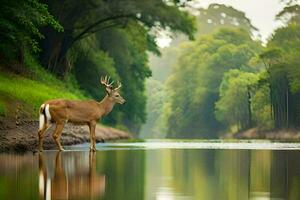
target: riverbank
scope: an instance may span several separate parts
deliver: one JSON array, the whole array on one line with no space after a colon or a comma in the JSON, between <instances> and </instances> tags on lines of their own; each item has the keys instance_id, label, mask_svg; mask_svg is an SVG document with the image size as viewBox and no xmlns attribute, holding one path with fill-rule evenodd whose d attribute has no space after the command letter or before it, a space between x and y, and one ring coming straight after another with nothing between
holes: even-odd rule
<instances>
[{"instance_id":1,"label":"riverbank","mask_svg":"<svg viewBox=\"0 0 300 200\"><path fill-rule=\"evenodd\" d=\"M84 92L79 89L79 86L70 79L64 80L59 79L44 69L33 59L27 56L25 60L25 65L12 65L7 66L0 62L0 152L22 152L31 151L33 152L37 150L38 138L37 132L38 128L38 121L32 119L38 119L39 107L46 100L59 98L72 99L88 99L91 97L85 96ZM70 145L83 143L91 141L90 139L88 127L82 126L75 126L67 124L63 131L61 141L63 145ZM96 138L97 142L101 142L109 140L124 139L131 137L129 133L116 129L98 125L96 129ZM54 126L47 131L44 142L44 149L57 149L52 137Z\"/></svg>"},{"instance_id":2,"label":"riverbank","mask_svg":"<svg viewBox=\"0 0 300 200\"><path fill-rule=\"evenodd\" d=\"M38 136L37 132L38 128L38 121L27 120L16 122L12 120L0 120L0 152L25 152L29 151L33 152L37 151L38 141ZM63 146L90 142L89 130L87 126L75 126L71 124L66 124L62 133L61 142ZM123 139L131 138L131 135L129 133L113 128L97 125L96 130L96 142L102 142L110 140ZM56 145L52 137L52 132L55 130L53 125L47 132L44 141L44 149L57 149Z\"/></svg>"},{"instance_id":3,"label":"riverbank","mask_svg":"<svg viewBox=\"0 0 300 200\"><path fill-rule=\"evenodd\" d=\"M228 134L223 138L227 138L246 139L262 139L277 140L281 140L286 141L291 140L296 141L294 140L300 141L300 130L294 129L281 129L275 130L277 129L269 130L261 130L257 128L253 128L245 131L240 132L233 134Z\"/></svg>"}]
</instances>

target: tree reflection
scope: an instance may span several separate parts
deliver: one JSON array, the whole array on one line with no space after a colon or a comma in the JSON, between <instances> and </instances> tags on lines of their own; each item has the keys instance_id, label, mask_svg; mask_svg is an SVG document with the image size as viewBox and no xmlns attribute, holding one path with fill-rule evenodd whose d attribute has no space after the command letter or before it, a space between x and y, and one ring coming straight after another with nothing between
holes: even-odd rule
<instances>
[{"instance_id":1,"label":"tree reflection","mask_svg":"<svg viewBox=\"0 0 300 200\"><path fill-rule=\"evenodd\" d=\"M283 151L261 150L173 150L167 149L163 151L149 151L146 155L147 160L146 168L147 178L145 183L146 191L145 199L181 199L185 198L190 199L199 199L212 200L216 199L229 200L279 199L300 199L300 168L299 151Z\"/></svg>"},{"instance_id":2,"label":"tree reflection","mask_svg":"<svg viewBox=\"0 0 300 200\"><path fill-rule=\"evenodd\" d=\"M24 155L4 154L0 155L0 199L103 199L112 200L127 199L131 200L156 199L198 199L213 200L217 199L230 200L279 199L296 200L300 199L300 151L248 150L203 150L161 149L159 150L125 150L99 151L95 153L81 152L76 151L59 153L49 151L42 154L30 155Z\"/></svg>"}]
</instances>

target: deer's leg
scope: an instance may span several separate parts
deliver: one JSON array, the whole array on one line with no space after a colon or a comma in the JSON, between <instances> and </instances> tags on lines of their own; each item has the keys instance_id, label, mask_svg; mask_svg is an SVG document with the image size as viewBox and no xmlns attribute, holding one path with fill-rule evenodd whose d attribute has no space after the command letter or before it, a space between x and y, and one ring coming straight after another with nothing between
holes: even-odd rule
<instances>
[{"instance_id":1,"label":"deer's leg","mask_svg":"<svg viewBox=\"0 0 300 200\"><path fill-rule=\"evenodd\" d=\"M61 176L63 173L63 171L61 159L61 153L59 150L56 154L55 163L55 171L54 176Z\"/></svg>"},{"instance_id":2,"label":"deer's leg","mask_svg":"<svg viewBox=\"0 0 300 200\"><path fill-rule=\"evenodd\" d=\"M96 143L95 130L96 126L96 122L92 121L94 122L90 122L89 124L90 136L90 144L91 142L90 146L91 144L90 149L92 151L96 151L96 146L95 148Z\"/></svg>"},{"instance_id":3,"label":"deer's leg","mask_svg":"<svg viewBox=\"0 0 300 200\"><path fill-rule=\"evenodd\" d=\"M53 138L55 141L60 151L63 151L64 150L62 146L61 147L60 139L61 135L64 125L64 123L60 123L62 122L58 123L57 122L55 130L53 134Z\"/></svg>"},{"instance_id":4,"label":"deer's leg","mask_svg":"<svg viewBox=\"0 0 300 200\"><path fill-rule=\"evenodd\" d=\"M52 124L45 123L44 127L40 130L38 131L39 141L39 150L40 152L43 151L43 142L44 136L46 132L51 125Z\"/></svg>"},{"instance_id":5,"label":"deer's leg","mask_svg":"<svg viewBox=\"0 0 300 200\"><path fill-rule=\"evenodd\" d=\"M39 153L38 157L39 161L39 193L40 199L44 199L42 198L45 197L46 193L47 183L47 172L45 164L44 157L42 153Z\"/></svg>"}]
</instances>

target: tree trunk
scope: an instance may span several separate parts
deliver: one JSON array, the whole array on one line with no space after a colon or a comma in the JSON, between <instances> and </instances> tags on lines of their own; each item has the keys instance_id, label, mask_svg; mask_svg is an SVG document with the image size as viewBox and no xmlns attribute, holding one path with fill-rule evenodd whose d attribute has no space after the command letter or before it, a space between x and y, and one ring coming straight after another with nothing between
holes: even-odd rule
<instances>
[{"instance_id":1,"label":"tree trunk","mask_svg":"<svg viewBox=\"0 0 300 200\"><path fill-rule=\"evenodd\" d=\"M252 127L252 118L251 103L251 97L250 88L251 87L247 86L247 99L248 103L247 101L248 111L248 123L247 127L248 126L247 128Z\"/></svg>"},{"instance_id":2,"label":"tree trunk","mask_svg":"<svg viewBox=\"0 0 300 200\"><path fill-rule=\"evenodd\" d=\"M42 40L40 45L42 49L42 52L40 56L40 60L43 66L51 72L61 77L63 77L67 74L70 69L70 67L67 61L67 53L71 46L73 38L72 39L71 33L70 33L66 31L63 33L58 33L54 31L49 28L47 28L43 31L43 35L44 34L46 39Z\"/></svg>"}]
</instances>

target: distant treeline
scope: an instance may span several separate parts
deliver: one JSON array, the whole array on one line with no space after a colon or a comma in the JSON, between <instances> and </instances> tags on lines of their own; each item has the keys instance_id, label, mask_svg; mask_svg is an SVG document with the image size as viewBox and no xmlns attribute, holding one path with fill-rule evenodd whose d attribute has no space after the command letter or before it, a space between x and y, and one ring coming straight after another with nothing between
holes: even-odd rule
<instances>
[{"instance_id":1,"label":"distant treeline","mask_svg":"<svg viewBox=\"0 0 300 200\"><path fill-rule=\"evenodd\" d=\"M158 54L160 53L155 41L158 32L164 29L175 32L180 32L192 38L195 30L194 23L194 18L185 11L186 3L178 0L165 1L161 0L142 1L130 0L80 0L76 1L70 0L2 0L0 10L0 55L1 63L9 69L19 72L24 65L25 57L34 57L41 66L62 79L71 79L83 90L87 97L99 99L104 96L104 90L100 88L99 80L101 75L108 75L116 80L120 80L123 84L122 93L128 103L106 119L105 123L113 125L123 125L132 132L138 132L146 117L145 109L146 99L144 92L144 82L146 78L151 76L151 71L148 66L148 51Z\"/></svg>"},{"instance_id":2,"label":"distant treeline","mask_svg":"<svg viewBox=\"0 0 300 200\"><path fill-rule=\"evenodd\" d=\"M148 105L155 113L150 116L151 121L147 125L148 131L157 136L161 132L166 132L168 137L178 138L193 137L200 137L213 138L229 132L236 132L255 127L262 129L283 128L300 128L300 122L300 7L297 1L286 1L286 7L277 15L277 19L285 25L275 31L264 47L255 36L257 30L243 13L233 8L218 4L213 4L207 9L201 9L197 21L198 30L196 41L190 42L177 41L168 50L164 50L165 55L177 55L178 59L176 64L172 66L172 71L165 80L160 76L164 84L154 80L148 82L148 91L152 92ZM156 92L155 88L163 88ZM151 104L152 100L157 103ZM171 58L167 56L163 59Z\"/></svg>"}]
</instances>

